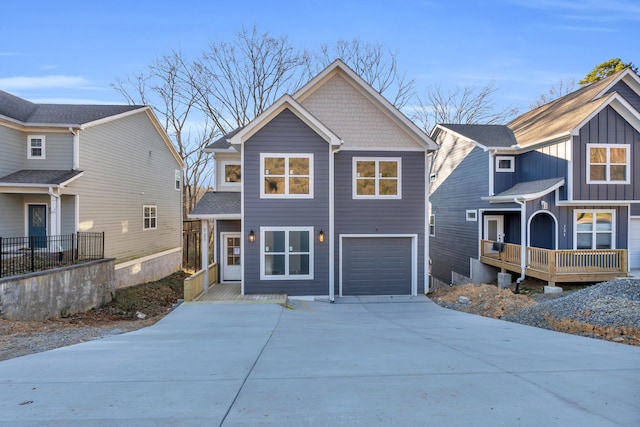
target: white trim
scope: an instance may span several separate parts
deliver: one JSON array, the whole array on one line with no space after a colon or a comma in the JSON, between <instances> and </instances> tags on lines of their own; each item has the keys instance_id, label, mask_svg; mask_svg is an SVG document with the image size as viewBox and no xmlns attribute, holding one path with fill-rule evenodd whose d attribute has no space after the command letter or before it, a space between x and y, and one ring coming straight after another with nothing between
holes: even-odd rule
<instances>
[{"instance_id":1,"label":"white trim","mask_svg":"<svg viewBox=\"0 0 640 427\"><path fill-rule=\"evenodd\" d=\"M174 188L176 191L180 191L182 186L182 170L178 169L175 169L174 172ZM177 183L177 187L176 189L176 185Z\"/></svg>"},{"instance_id":2,"label":"white trim","mask_svg":"<svg viewBox=\"0 0 640 427\"><path fill-rule=\"evenodd\" d=\"M411 287L411 296L417 296L417 287L418 283L417 274L418 270L417 266L418 246L418 234L339 234L339 296L343 296L343 240L346 238L412 238L411 269L412 280ZM425 290L428 285L425 283Z\"/></svg>"},{"instance_id":3,"label":"white trim","mask_svg":"<svg viewBox=\"0 0 640 427\"><path fill-rule=\"evenodd\" d=\"M586 172L586 184L604 184L609 185L630 184L631 166L630 158L631 144L619 144L597 143L586 143ZM611 163L610 154L611 148L624 148L626 153L625 166L625 181L614 181L610 179L610 168L614 165L623 165L618 163L614 164ZM591 161L590 150L593 148L606 148L606 158L605 163L597 165L605 165L605 180L591 180L590 168L592 164Z\"/></svg>"},{"instance_id":4,"label":"white trim","mask_svg":"<svg viewBox=\"0 0 640 427\"><path fill-rule=\"evenodd\" d=\"M577 251L577 215L580 213L589 213L594 214L594 221L596 218L595 214L602 213L611 213L612 218L611 241L611 249L616 249L616 210L612 209L574 209L572 213L573 229L573 249ZM592 238L592 249L594 249L594 240L597 233L596 225L597 224L593 223L593 228L591 232Z\"/></svg>"},{"instance_id":5,"label":"white trim","mask_svg":"<svg viewBox=\"0 0 640 427\"><path fill-rule=\"evenodd\" d=\"M232 160L220 160L220 171L219 175L220 181L216 182L216 186L220 191L224 191L225 187L229 187L231 189L237 189L241 187L242 183L242 174L243 176L242 164L240 160ZM240 166L240 181L234 182L230 182L226 181L226 166L231 166L233 165Z\"/></svg>"},{"instance_id":6,"label":"white trim","mask_svg":"<svg viewBox=\"0 0 640 427\"><path fill-rule=\"evenodd\" d=\"M623 80L628 78L633 80L633 83L625 80L625 82L636 94L640 95L640 77L636 73L631 70L631 68L627 68L617 78L613 80L592 99L596 99L606 94L614 85ZM635 88L632 86L635 81Z\"/></svg>"},{"instance_id":7,"label":"white trim","mask_svg":"<svg viewBox=\"0 0 640 427\"><path fill-rule=\"evenodd\" d=\"M490 214L488 215L483 215L483 222L482 220L483 227L483 231L482 235L484 240L489 240L488 235L488 224L489 220L495 220L497 224L496 232L497 236L495 241L504 242L505 233L504 228L504 215L496 215Z\"/></svg>"},{"instance_id":8,"label":"white trim","mask_svg":"<svg viewBox=\"0 0 640 427\"><path fill-rule=\"evenodd\" d=\"M435 237L436 233L435 226L436 228L436 214L434 213L430 213L427 218L428 236L433 237ZM433 219L433 224L431 221L432 217ZM433 228L433 233L432 230L432 226Z\"/></svg>"},{"instance_id":9,"label":"white trim","mask_svg":"<svg viewBox=\"0 0 640 427\"><path fill-rule=\"evenodd\" d=\"M202 214L198 215L188 214L187 217L188 219L211 220L241 220L242 218L241 214Z\"/></svg>"},{"instance_id":10,"label":"white trim","mask_svg":"<svg viewBox=\"0 0 640 427\"><path fill-rule=\"evenodd\" d=\"M293 226L289 227L269 226L261 226L259 242L260 246L260 281L287 280L314 280L314 268L315 260L314 256L315 236L314 227L305 227ZM265 232L269 231L281 231L285 232L285 250L283 254L285 257L285 272L281 275L269 275L265 274L265 256L267 253L265 249ZM309 233L309 273L305 275L289 275L289 259L290 255L307 254L307 252L292 252L289 242L289 233L293 231L305 231Z\"/></svg>"},{"instance_id":11,"label":"white trim","mask_svg":"<svg viewBox=\"0 0 640 427\"><path fill-rule=\"evenodd\" d=\"M391 199L395 200L402 199L402 157L352 157L352 199ZM396 195L383 195L379 194L379 184L381 179L387 180L391 180L394 178L380 178L379 167L380 162L396 162L397 166L397 177L395 178L397 193ZM373 179L375 186L374 195L357 195L357 179ZM375 162L375 172L373 177L357 177L357 164L359 161L366 162Z\"/></svg>"},{"instance_id":12,"label":"white trim","mask_svg":"<svg viewBox=\"0 0 640 427\"><path fill-rule=\"evenodd\" d=\"M567 169L566 173L567 177L567 189L566 187L567 192L566 196L568 201L573 200L574 174L574 166L580 163L574 161L573 150L574 138L572 137L566 142L567 152ZM556 205L558 205L559 197L560 197L559 192L556 192Z\"/></svg>"},{"instance_id":13,"label":"white trim","mask_svg":"<svg viewBox=\"0 0 640 427\"><path fill-rule=\"evenodd\" d=\"M182 247L177 247L172 249L166 250L155 254L149 255L117 264L116 263L114 268L116 271L125 268L132 266L139 263L143 263L150 260L177 252L182 251Z\"/></svg>"},{"instance_id":14,"label":"white trim","mask_svg":"<svg viewBox=\"0 0 640 427\"><path fill-rule=\"evenodd\" d=\"M341 145L343 141L327 127L310 113L301 105L289 95L285 94L232 137L227 141L233 145L237 145L241 144L249 139L263 127L284 110L288 109L305 123L321 137L331 145Z\"/></svg>"},{"instance_id":15,"label":"white trim","mask_svg":"<svg viewBox=\"0 0 640 427\"><path fill-rule=\"evenodd\" d=\"M489 151L488 161L489 177L489 188L488 188L490 197L495 195L495 182L494 173L495 152L493 152Z\"/></svg>"},{"instance_id":16,"label":"white trim","mask_svg":"<svg viewBox=\"0 0 640 427\"><path fill-rule=\"evenodd\" d=\"M158 214L157 205L145 204L142 208L143 213L142 220L142 231L156 230L158 225ZM153 228L152 226L151 228L151 221L149 221L150 226L149 227L145 227L145 219L147 219L145 210L148 208L153 208L155 212L155 215L151 216L151 211L150 213L149 220L154 219L155 219Z\"/></svg>"},{"instance_id":17,"label":"white trim","mask_svg":"<svg viewBox=\"0 0 640 427\"><path fill-rule=\"evenodd\" d=\"M426 295L430 290L430 286L431 282L429 274L430 274L429 264L430 238L427 227L428 227L427 220L430 210L430 204L429 200L430 190L430 181L425 180L425 205L423 221L424 221L424 247L423 266L424 272L423 276L424 286L424 294ZM424 158L424 166L425 176L431 170L430 163L431 157L429 153L425 151Z\"/></svg>"},{"instance_id":18,"label":"white trim","mask_svg":"<svg viewBox=\"0 0 640 427\"><path fill-rule=\"evenodd\" d=\"M557 218L551 211L545 210L537 210L530 215L528 219L527 226L527 246L530 246L531 230L531 224L533 217L539 214L547 214L551 216L555 223L554 249L558 249L558 222Z\"/></svg>"},{"instance_id":19,"label":"white trim","mask_svg":"<svg viewBox=\"0 0 640 427\"><path fill-rule=\"evenodd\" d=\"M496 155L495 158L495 171L498 172L514 172L515 170L515 156ZM509 161L510 166L506 168L500 167L500 162L502 161Z\"/></svg>"},{"instance_id":20,"label":"white trim","mask_svg":"<svg viewBox=\"0 0 640 427\"><path fill-rule=\"evenodd\" d=\"M246 179L241 179L241 211L240 216L241 234L243 239L247 239L247 234L245 226L245 218L244 214L245 210L245 202L244 198L245 190L245 185ZM241 263L242 267L241 272L241 295L245 295L245 254L246 251L242 250L241 253ZM242 165L245 166L245 154L244 145L240 145L240 160ZM245 171L240 171L243 173Z\"/></svg>"},{"instance_id":21,"label":"white trim","mask_svg":"<svg viewBox=\"0 0 640 427\"><path fill-rule=\"evenodd\" d=\"M314 153L260 153L260 199L314 199ZM305 158L309 160L309 172L308 176L309 182L309 194L290 194L289 182L291 175L290 176L289 159L294 158ZM265 169L264 164L265 158L285 158L285 171L284 175L275 175L277 177L282 177L284 180L284 194L277 194L265 193L265 177L274 175L265 175ZM306 177L306 175L293 175L293 177Z\"/></svg>"},{"instance_id":22,"label":"white trim","mask_svg":"<svg viewBox=\"0 0 640 427\"><path fill-rule=\"evenodd\" d=\"M341 147L341 151L360 151L369 152L373 151L380 152L422 152L427 151L423 148L415 147L364 147L353 146L349 147Z\"/></svg>"},{"instance_id":23,"label":"white trim","mask_svg":"<svg viewBox=\"0 0 640 427\"><path fill-rule=\"evenodd\" d=\"M466 211L466 221L472 222L476 222L478 219L478 214L477 210L473 209L469 209L467 210Z\"/></svg>"},{"instance_id":24,"label":"white trim","mask_svg":"<svg viewBox=\"0 0 640 427\"><path fill-rule=\"evenodd\" d=\"M537 199L542 197L554 191L563 186L565 182L564 178L552 186L548 188L538 192L534 193L518 194L499 196L481 197L481 200L488 201L491 203L497 203L514 202L516 199L524 201L528 201Z\"/></svg>"},{"instance_id":25,"label":"white trim","mask_svg":"<svg viewBox=\"0 0 640 427\"><path fill-rule=\"evenodd\" d=\"M79 199L80 195L78 194L79 195L74 195L74 207L75 215L74 228L74 232L78 232L79 230L79 222L80 208L80 204Z\"/></svg>"},{"instance_id":26,"label":"white trim","mask_svg":"<svg viewBox=\"0 0 640 427\"><path fill-rule=\"evenodd\" d=\"M46 159L46 135L27 135L27 159ZM32 140L41 140L41 147L32 147ZM41 152L40 156L33 155L32 150L34 148L40 148Z\"/></svg>"},{"instance_id":27,"label":"white trim","mask_svg":"<svg viewBox=\"0 0 640 427\"><path fill-rule=\"evenodd\" d=\"M221 245L220 252L220 259L218 260L218 264L220 267L220 283L237 283L239 280L225 280L225 273L226 259L227 255L225 250L227 246L226 245L226 237L235 237L239 238L240 242L240 271L243 268L242 263L242 254L244 250L244 245L245 245L242 234L241 232L220 232L219 235L219 242L217 242ZM214 250L214 261L215 259L215 247ZM213 231L217 230L217 228Z\"/></svg>"},{"instance_id":28,"label":"white trim","mask_svg":"<svg viewBox=\"0 0 640 427\"><path fill-rule=\"evenodd\" d=\"M50 224L49 203L45 202L27 202L23 205L25 206L24 217L24 223L25 227L24 236L29 237L29 205L46 205L45 211L46 235L49 235Z\"/></svg>"},{"instance_id":29,"label":"white trim","mask_svg":"<svg viewBox=\"0 0 640 427\"><path fill-rule=\"evenodd\" d=\"M334 171L335 167L335 153L339 151L339 148L334 150L333 146L329 145L329 150L329 228L329 232L325 240L329 246L329 264L328 268L329 272L329 291L328 289L329 300L333 302L335 299L335 244L333 240L335 229L335 175Z\"/></svg>"}]
</instances>

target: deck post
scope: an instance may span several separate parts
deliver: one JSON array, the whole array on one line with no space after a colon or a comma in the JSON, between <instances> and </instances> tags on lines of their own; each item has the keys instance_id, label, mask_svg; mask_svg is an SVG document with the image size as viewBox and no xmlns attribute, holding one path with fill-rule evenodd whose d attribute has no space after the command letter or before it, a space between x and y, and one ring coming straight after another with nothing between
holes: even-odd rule
<instances>
[{"instance_id":1,"label":"deck post","mask_svg":"<svg viewBox=\"0 0 640 427\"><path fill-rule=\"evenodd\" d=\"M629 273L628 262L628 251L626 250L622 250L620 254L620 258L621 272L627 274Z\"/></svg>"},{"instance_id":2,"label":"deck post","mask_svg":"<svg viewBox=\"0 0 640 427\"><path fill-rule=\"evenodd\" d=\"M550 251L550 255L548 259L548 270L549 275L548 282L549 286L555 286L556 280L556 256L557 252L554 250L555 251Z\"/></svg>"}]
</instances>

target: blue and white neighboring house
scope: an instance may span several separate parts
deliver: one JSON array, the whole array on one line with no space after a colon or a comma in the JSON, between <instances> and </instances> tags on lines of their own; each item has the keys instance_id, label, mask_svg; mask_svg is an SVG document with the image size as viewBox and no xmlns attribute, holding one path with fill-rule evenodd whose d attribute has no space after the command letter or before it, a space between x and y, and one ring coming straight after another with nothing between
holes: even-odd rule
<instances>
[{"instance_id":1,"label":"blue and white neighboring house","mask_svg":"<svg viewBox=\"0 0 640 427\"><path fill-rule=\"evenodd\" d=\"M105 257L116 259L116 286L123 287L161 278L181 268L182 210L182 161L150 108L145 106L36 104L0 90L0 237L63 235L78 232L105 232Z\"/></svg>"},{"instance_id":2,"label":"blue and white neighboring house","mask_svg":"<svg viewBox=\"0 0 640 427\"><path fill-rule=\"evenodd\" d=\"M430 220L431 224L430 254L433 282L435 287L470 282L477 283L495 280L495 267L504 268L506 264L495 259L512 257L509 271L536 275L553 263L552 270L563 274L557 281L594 281L626 273L628 269L640 268L640 111L640 78L629 68L522 115L506 125L437 125L430 135L441 147L434 155L431 170ZM492 242L503 242L510 245L496 247ZM537 247L555 252L536 251ZM506 246L508 252L498 255Z\"/></svg>"},{"instance_id":3,"label":"blue and white neighboring house","mask_svg":"<svg viewBox=\"0 0 640 427\"><path fill-rule=\"evenodd\" d=\"M241 282L243 294L268 293L285 293L291 296L324 296L331 299L341 295L415 295L428 291L428 245L426 209L428 199L427 166L428 154L437 147L430 138L344 63L338 59L293 95L284 95L248 125L213 143L206 150L215 156L217 174L215 191L208 192L189 215L191 219L214 220L215 254L221 282Z\"/></svg>"}]
</instances>

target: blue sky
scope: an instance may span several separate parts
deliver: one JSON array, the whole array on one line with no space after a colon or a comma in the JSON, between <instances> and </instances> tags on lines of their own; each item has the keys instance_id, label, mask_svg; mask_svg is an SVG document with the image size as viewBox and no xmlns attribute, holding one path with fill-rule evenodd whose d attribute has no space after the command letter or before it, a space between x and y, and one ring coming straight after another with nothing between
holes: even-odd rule
<instances>
[{"instance_id":1,"label":"blue sky","mask_svg":"<svg viewBox=\"0 0 640 427\"><path fill-rule=\"evenodd\" d=\"M30 1L4 0L3 5L4 18L0 31L0 89L35 102L90 103L125 103L110 86L116 78L139 73L156 58L179 48L189 57L197 56L212 41L231 40L240 28L254 26L275 36L287 36L296 47L316 50L322 43L331 45L338 39L378 42L397 53L400 69L416 81L419 93L428 85L454 89L458 86L473 85L484 86L493 79L500 88L495 99L499 106L514 105L524 112L532 101L561 79L580 79L599 63L616 56L640 66L640 3L636 0L448 0L354 1L314 0L298 1L138 0Z\"/></svg>"}]
</instances>

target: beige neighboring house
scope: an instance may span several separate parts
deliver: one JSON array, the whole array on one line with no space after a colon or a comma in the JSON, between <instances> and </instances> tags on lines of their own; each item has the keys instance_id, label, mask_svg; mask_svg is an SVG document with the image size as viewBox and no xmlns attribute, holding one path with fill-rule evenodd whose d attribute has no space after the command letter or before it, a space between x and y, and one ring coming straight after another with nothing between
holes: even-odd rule
<instances>
[{"instance_id":1,"label":"beige neighboring house","mask_svg":"<svg viewBox=\"0 0 640 427\"><path fill-rule=\"evenodd\" d=\"M164 277L181 268L182 192L182 161L150 108L146 106L35 104L0 90L0 234L3 238L36 235L63 235L78 232L105 232L105 257L116 258L116 287L125 287Z\"/></svg>"}]
</instances>

